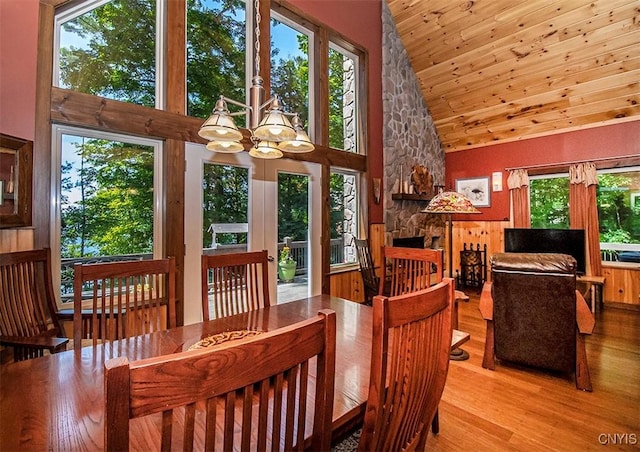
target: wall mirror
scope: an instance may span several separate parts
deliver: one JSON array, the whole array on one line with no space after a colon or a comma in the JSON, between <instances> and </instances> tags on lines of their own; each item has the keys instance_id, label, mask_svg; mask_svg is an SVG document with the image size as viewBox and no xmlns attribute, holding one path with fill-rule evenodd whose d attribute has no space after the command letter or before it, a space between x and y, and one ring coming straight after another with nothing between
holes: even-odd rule
<instances>
[{"instance_id":1,"label":"wall mirror","mask_svg":"<svg viewBox=\"0 0 640 452\"><path fill-rule=\"evenodd\" d=\"M32 179L33 157L33 142L0 133L0 228L6 228L31 226L32 218Z\"/></svg>"}]
</instances>

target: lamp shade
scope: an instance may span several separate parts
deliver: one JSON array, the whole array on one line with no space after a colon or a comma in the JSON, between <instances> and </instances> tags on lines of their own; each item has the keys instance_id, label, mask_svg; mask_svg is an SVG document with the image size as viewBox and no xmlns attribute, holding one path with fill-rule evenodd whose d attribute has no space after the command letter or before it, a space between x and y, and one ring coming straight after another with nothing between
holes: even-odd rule
<instances>
[{"instance_id":1,"label":"lamp shade","mask_svg":"<svg viewBox=\"0 0 640 452\"><path fill-rule=\"evenodd\" d=\"M283 151L298 153L312 152L315 148L306 132L304 130L302 126L302 122L298 114L295 114L291 121L292 126L296 132L296 137L292 140L286 140L279 143L278 148Z\"/></svg>"},{"instance_id":2,"label":"lamp shade","mask_svg":"<svg viewBox=\"0 0 640 452\"><path fill-rule=\"evenodd\" d=\"M240 143L236 141L211 141L206 145L206 149L212 151L222 153L236 153L244 151L244 146Z\"/></svg>"},{"instance_id":3,"label":"lamp shade","mask_svg":"<svg viewBox=\"0 0 640 452\"><path fill-rule=\"evenodd\" d=\"M255 158L270 159L274 159L279 158L283 156L282 151L277 147L277 143L269 141L260 141L253 147L249 150L249 155Z\"/></svg>"},{"instance_id":4,"label":"lamp shade","mask_svg":"<svg viewBox=\"0 0 640 452\"><path fill-rule=\"evenodd\" d=\"M457 213L472 214L481 213L472 203L467 197L457 192L451 191L446 191L436 195L429 203L427 207L421 212L440 214L452 214Z\"/></svg>"},{"instance_id":5,"label":"lamp shade","mask_svg":"<svg viewBox=\"0 0 640 452\"><path fill-rule=\"evenodd\" d=\"M265 113L263 119L259 125L254 131L254 136L260 140L282 142L280 141L293 140L296 138L296 132L291 125L290 122L282 112L276 109L274 109Z\"/></svg>"},{"instance_id":6,"label":"lamp shade","mask_svg":"<svg viewBox=\"0 0 640 452\"><path fill-rule=\"evenodd\" d=\"M240 141L244 137L235 124L227 109L226 103L223 99L219 99L217 102L211 115L202 125L198 133L204 139L212 141Z\"/></svg>"},{"instance_id":7,"label":"lamp shade","mask_svg":"<svg viewBox=\"0 0 640 452\"><path fill-rule=\"evenodd\" d=\"M281 150L289 152L298 153L312 152L315 148L308 136L304 130L297 130L297 134L295 139L281 142L278 146Z\"/></svg>"}]
</instances>

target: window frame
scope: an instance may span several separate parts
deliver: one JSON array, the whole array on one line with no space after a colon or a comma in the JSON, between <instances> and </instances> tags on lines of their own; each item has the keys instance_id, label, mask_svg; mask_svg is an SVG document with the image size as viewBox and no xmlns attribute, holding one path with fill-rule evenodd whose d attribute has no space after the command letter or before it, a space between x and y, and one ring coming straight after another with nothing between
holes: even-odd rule
<instances>
[{"instance_id":1,"label":"window frame","mask_svg":"<svg viewBox=\"0 0 640 452\"><path fill-rule=\"evenodd\" d=\"M601 257L607 251L640 251L640 243L636 244L629 244L613 242L600 242ZM603 174L610 174L636 172L640 173L640 165L633 165L629 166L610 168L602 168L595 170L598 177ZM569 171L564 172L533 175L528 176L531 182L533 180L563 178L567 180L567 193L569 190ZM531 206L531 191L529 191L529 202ZM607 263L612 262L607 260L602 260L603 263ZM567 217L569 214L569 207L567 204ZM640 193L636 196L640 197Z\"/></svg>"},{"instance_id":2,"label":"window frame","mask_svg":"<svg viewBox=\"0 0 640 452\"><path fill-rule=\"evenodd\" d=\"M363 97L362 86L366 86L362 78L366 76L363 72L361 60L361 53L350 44L343 40L335 37L329 39L328 52L332 50L342 54L353 60L354 64L354 112L355 140L354 151L332 148L342 152L366 155L366 142L364 133L362 127L366 120L359 105L367 105L363 101ZM327 84L330 76L327 72ZM327 54L327 62L330 58ZM329 122L329 118L327 118L327 125ZM329 110L326 115L330 115Z\"/></svg>"},{"instance_id":3,"label":"window frame","mask_svg":"<svg viewBox=\"0 0 640 452\"><path fill-rule=\"evenodd\" d=\"M355 179L355 194L356 198L355 203L357 210L352 219L356 222L353 233L354 238L363 237L365 234L365 227L367 215L367 211L366 196L362 196L363 190L363 175L361 172L349 169L337 167L330 167L329 176L336 174L340 174L348 176L353 176ZM359 266L357 256L354 251L354 262L343 262L332 264L330 262L330 268L332 272L340 271ZM349 245L345 245L345 248L349 246L355 250L355 242Z\"/></svg>"},{"instance_id":4,"label":"window frame","mask_svg":"<svg viewBox=\"0 0 640 452\"><path fill-rule=\"evenodd\" d=\"M283 14L278 10L274 9L272 4L271 14L271 18L293 29L298 33L306 35L308 39L308 84L307 88L308 92L308 101L307 122L304 126L305 130L313 143L315 140L315 131L311 124L315 124L317 108L315 108L316 102L315 97L316 89L314 89L314 83L317 79L315 76L316 72L315 49L315 36L316 32L312 29L305 26L288 16ZM255 40L254 34L252 31L252 41Z\"/></svg>"},{"instance_id":5,"label":"window frame","mask_svg":"<svg viewBox=\"0 0 640 452\"><path fill-rule=\"evenodd\" d=\"M166 181L164 205L166 222L173 227L164 230L164 250L174 255L179 269L184 266L182 257L184 238L181 228L185 222L183 209L184 195L180 188L184 182L185 150L190 143L199 143L197 136L198 126L206 119L186 116L187 99L180 86L187 84L181 73L186 71L186 60L182 63L184 39L172 31L184 29L186 22L186 10L179 7L179 2L157 0L157 26L156 49L159 54L155 61L162 66L172 61L170 71L165 67L157 70L156 89L160 91L156 98L156 109L133 104L125 104L100 97L77 93L60 88L54 84L53 55L56 17L76 7L94 8L97 0L78 0L71 2L58 2L54 5L41 3L39 10L41 27L39 33L38 72L48 82L36 86L36 134L34 142L34 154L46 157L34 160L34 173L44 175L34 186L34 202L47 206L56 201L51 190L51 172L54 167L50 159L54 139L50 125L55 124L94 129L126 136L136 136L164 140L164 166L173 170L162 175ZM368 94L368 57L366 49L349 41L308 13L293 9L274 0L259 0L264 21L272 10L304 26L314 33L310 66L310 78L313 82L310 92L309 121L307 130L316 145L316 152L298 156L294 159L322 165L322 174L328 174L333 164L358 172L366 189L368 133L366 111L358 112L358 155L331 148L327 144L327 132L324 128L329 114L322 95L326 90L326 77L321 73L326 64L326 54L330 40L360 56L357 76L359 105L366 109ZM53 227L51 209L47 207L34 212L35 242L49 247ZM329 290L331 271L324 248L321 273L323 290ZM362 220L360 228L368 227L366 212L367 193L361 189ZM269 47L269 33L262 32L261 49ZM177 287L179 297L183 293L184 287L179 280ZM252 34L253 21L247 20L246 26ZM328 181L323 181L322 192L328 192ZM328 212L324 209L321 221L327 221ZM183 315L178 312L178 322L182 323ZM101 117L109 117L110 121L103 121ZM330 243L322 238L323 246ZM270 84L267 77L265 87Z\"/></svg>"},{"instance_id":6,"label":"window frame","mask_svg":"<svg viewBox=\"0 0 640 452\"><path fill-rule=\"evenodd\" d=\"M614 242L600 242L601 256L606 251L635 251L640 252L640 243L634 244L630 244ZM596 170L597 175L606 174L613 174L622 173L637 172L640 176L640 165L634 165L625 167L601 169ZM636 196L640 196L639 192ZM606 263L610 261L602 261ZM633 194L631 194L632 198L633 200Z\"/></svg>"},{"instance_id":7,"label":"window frame","mask_svg":"<svg viewBox=\"0 0 640 452\"><path fill-rule=\"evenodd\" d=\"M156 5L156 37L155 52L154 56L155 60L155 108L161 110L166 107L165 93L166 91L164 69L166 65L165 61L166 35L167 24L166 19L166 0L154 0ZM53 32L53 61L52 86L60 87L59 72L60 74L60 52L61 28L64 23L77 18L93 10L111 2L113 0L87 0L73 5L73 6L56 9L54 17Z\"/></svg>"},{"instance_id":8,"label":"window frame","mask_svg":"<svg viewBox=\"0 0 640 452\"><path fill-rule=\"evenodd\" d=\"M569 207L568 203L569 181L569 175L568 171L564 173L557 173L534 175L529 176L530 183L528 193L529 197L530 213L530 221L532 220L531 215L532 215L531 206L531 181L545 179L560 179L564 178L567 182L567 200L566 211L567 221L569 221ZM569 229L567 228L557 228L560 229Z\"/></svg>"},{"instance_id":9,"label":"window frame","mask_svg":"<svg viewBox=\"0 0 640 452\"><path fill-rule=\"evenodd\" d=\"M54 124L51 130L53 139L52 143L51 168L51 192L50 215L52 226L50 230L50 247L52 251L52 275L54 287L60 287L61 281L61 198L62 193L61 186L62 140L63 135L71 135L84 137L92 139L102 139L154 147L153 204L154 213L153 228L153 238L152 243L154 259L162 258L164 254L164 208L163 145L162 141L117 133L99 131L85 128ZM62 303L60 291L55 289L56 304L61 308L67 309L68 305Z\"/></svg>"}]
</instances>

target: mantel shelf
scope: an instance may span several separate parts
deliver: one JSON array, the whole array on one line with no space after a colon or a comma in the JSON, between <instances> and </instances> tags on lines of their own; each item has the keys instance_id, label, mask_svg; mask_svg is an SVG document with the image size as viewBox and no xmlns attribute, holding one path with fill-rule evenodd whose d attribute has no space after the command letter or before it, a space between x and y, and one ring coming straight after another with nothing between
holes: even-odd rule
<instances>
[{"instance_id":1,"label":"mantel shelf","mask_svg":"<svg viewBox=\"0 0 640 452\"><path fill-rule=\"evenodd\" d=\"M424 201L429 202L433 196L425 194L407 193L392 193L392 200L403 200L420 201Z\"/></svg>"}]
</instances>

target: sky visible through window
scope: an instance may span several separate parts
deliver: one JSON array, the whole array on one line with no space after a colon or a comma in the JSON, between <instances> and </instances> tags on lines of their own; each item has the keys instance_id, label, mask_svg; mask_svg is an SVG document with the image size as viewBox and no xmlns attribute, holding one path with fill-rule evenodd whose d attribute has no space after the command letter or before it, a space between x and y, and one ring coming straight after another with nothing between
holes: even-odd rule
<instances>
[{"instance_id":1,"label":"sky visible through window","mask_svg":"<svg viewBox=\"0 0 640 452\"><path fill-rule=\"evenodd\" d=\"M283 23L276 20L274 23L272 20L271 33L272 45L279 50L277 57L285 60L292 59L295 57L306 57L306 55L299 50L297 37L300 33L296 30Z\"/></svg>"}]
</instances>

